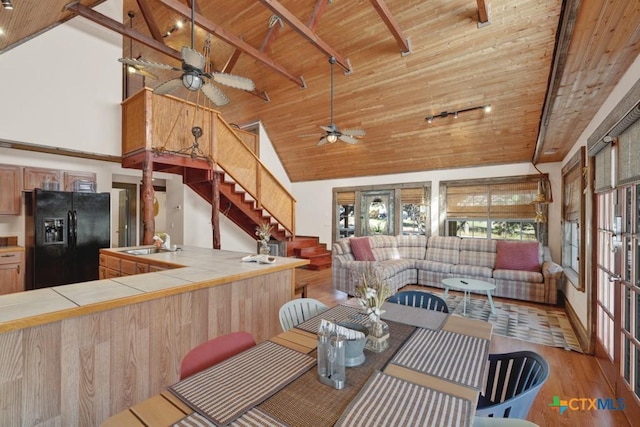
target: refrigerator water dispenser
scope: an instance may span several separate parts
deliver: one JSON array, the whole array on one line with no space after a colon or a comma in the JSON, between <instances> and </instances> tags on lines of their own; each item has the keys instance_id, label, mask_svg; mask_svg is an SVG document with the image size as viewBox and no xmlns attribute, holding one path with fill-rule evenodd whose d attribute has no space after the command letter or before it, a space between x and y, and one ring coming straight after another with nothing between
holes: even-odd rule
<instances>
[{"instance_id":1,"label":"refrigerator water dispenser","mask_svg":"<svg viewBox=\"0 0 640 427\"><path fill-rule=\"evenodd\" d=\"M62 218L44 218L44 243L49 244L64 243L65 229L65 220Z\"/></svg>"}]
</instances>

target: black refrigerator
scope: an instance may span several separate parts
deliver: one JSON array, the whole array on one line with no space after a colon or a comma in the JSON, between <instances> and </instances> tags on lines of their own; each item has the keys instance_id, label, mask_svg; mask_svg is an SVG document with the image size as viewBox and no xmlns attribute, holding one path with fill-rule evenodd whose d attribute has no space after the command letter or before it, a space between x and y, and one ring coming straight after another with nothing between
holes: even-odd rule
<instances>
[{"instance_id":1,"label":"black refrigerator","mask_svg":"<svg viewBox=\"0 0 640 427\"><path fill-rule=\"evenodd\" d=\"M26 258L25 289L29 290L99 279L99 248L110 248L110 193L51 191L36 189L25 194L25 242Z\"/></svg>"}]
</instances>

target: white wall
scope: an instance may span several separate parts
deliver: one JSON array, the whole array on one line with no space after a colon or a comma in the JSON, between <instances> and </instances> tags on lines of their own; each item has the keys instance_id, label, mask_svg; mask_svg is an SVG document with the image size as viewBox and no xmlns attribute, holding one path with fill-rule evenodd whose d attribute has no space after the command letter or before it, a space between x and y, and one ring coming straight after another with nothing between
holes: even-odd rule
<instances>
[{"instance_id":1,"label":"white wall","mask_svg":"<svg viewBox=\"0 0 640 427\"><path fill-rule=\"evenodd\" d=\"M638 55L634 62L621 79L611 94L603 104L579 138L563 161L563 165L567 163L578 149L582 146L587 146L587 139L603 121L607 116L623 98L630 88L640 80L640 55ZM587 331L589 330L588 312L590 308L590 294L595 280L587 274L587 280L585 284L585 291L578 291L571 283L567 283L565 287L565 294L568 301L571 305L578 316L582 324ZM587 254L587 264L584 271L591 271L590 261L592 256Z\"/></svg>"},{"instance_id":2,"label":"white wall","mask_svg":"<svg viewBox=\"0 0 640 427\"><path fill-rule=\"evenodd\" d=\"M121 125L121 65L117 60L122 54L122 36L79 17L75 18L50 30L1 55L0 60L0 91L3 100L2 121L0 128L0 139L73 149L87 152L120 155ZM122 22L122 0L111 0L101 4L96 10L118 21Z\"/></svg>"}]
</instances>

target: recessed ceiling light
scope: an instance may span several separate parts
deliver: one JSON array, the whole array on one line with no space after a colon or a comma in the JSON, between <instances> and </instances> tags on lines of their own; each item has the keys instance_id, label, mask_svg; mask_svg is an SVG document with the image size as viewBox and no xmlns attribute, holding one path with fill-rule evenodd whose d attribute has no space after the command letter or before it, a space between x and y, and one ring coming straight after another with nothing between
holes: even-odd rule
<instances>
[{"instance_id":1,"label":"recessed ceiling light","mask_svg":"<svg viewBox=\"0 0 640 427\"><path fill-rule=\"evenodd\" d=\"M551 155L557 153L558 150L556 148L552 148L543 151L543 154L547 155Z\"/></svg>"}]
</instances>

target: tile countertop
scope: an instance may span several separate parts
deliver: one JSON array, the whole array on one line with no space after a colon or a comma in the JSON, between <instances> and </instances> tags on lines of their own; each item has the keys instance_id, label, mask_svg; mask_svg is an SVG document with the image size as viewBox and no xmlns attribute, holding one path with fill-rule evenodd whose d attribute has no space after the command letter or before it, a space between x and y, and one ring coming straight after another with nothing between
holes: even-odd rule
<instances>
[{"instance_id":1,"label":"tile countertop","mask_svg":"<svg viewBox=\"0 0 640 427\"><path fill-rule=\"evenodd\" d=\"M21 251L19 252L24 252L24 248L21 246L2 246L4 247L0 247L0 253L12 252Z\"/></svg>"},{"instance_id":2,"label":"tile countertop","mask_svg":"<svg viewBox=\"0 0 640 427\"><path fill-rule=\"evenodd\" d=\"M310 261L296 258L276 257L275 264L260 264L253 262L242 262L241 258L251 254L186 246L182 250L145 255L129 255L121 251L135 248L122 248L102 249L100 254L174 267L163 271L78 283L28 291L0 296L0 333L77 316L152 299L222 284L306 265Z\"/></svg>"}]
</instances>

